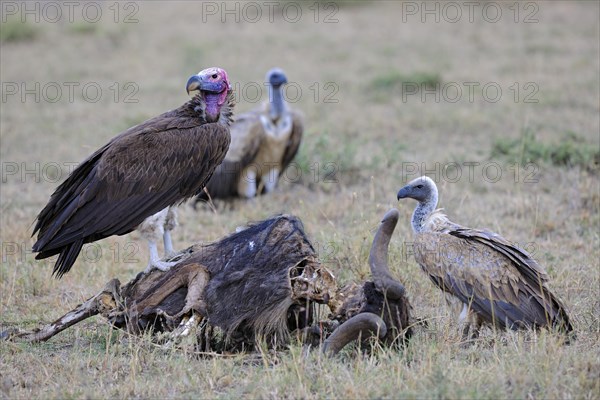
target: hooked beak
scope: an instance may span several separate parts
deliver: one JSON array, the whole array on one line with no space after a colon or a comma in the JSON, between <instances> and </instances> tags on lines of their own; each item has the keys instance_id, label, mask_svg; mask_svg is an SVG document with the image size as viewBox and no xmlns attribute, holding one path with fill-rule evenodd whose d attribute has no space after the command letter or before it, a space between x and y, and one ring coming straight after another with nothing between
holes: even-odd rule
<instances>
[{"instance_id":1,"label":"hooked beak","mask_svg":"<svg viewBox=\"0 0 600 400\"><path fill-rule=\"evenodd\" d=\"M409 188L405 186L398 191L397 196L397 200L404 199L402 198L407 198L409 195Z\"/></svg>"},{"instance_id":2,"label":"hooked beak","mask_svg":"<svg viewBox=\"0 0 600 400\"><path fill-rule=\"evenodd\" d=\"M287 77L285 75L281 75L279 76L273 77L270 82L272 86L277 87L278 87L284 84L288 83Z\"/></svg>"},{"instance_id":3,"label":"hooked beak","mask_svg":"<svg viewBox=\"0 0 600 400\"><path fill-rule=\"evenodd\" d=\"M286 75L282 69L278 68L273 68L267 72L267 80L271 86L275 87L279 87L284 84L288 83L288 80Z\"/></svg>"},{"instance_id":4,"label":"hooked beak","mask_svg":"<svg viewBox=\"0 0 600 400\"><path fill-rule=\"evenodd\" d=\"M227 89L227 84L222 81L215 82L210 80L210 76L202 74L203 75L195 75L190 77L186 85L186 90L188 94L192 91L198 90L203 92L220 93Z\"/></svg>"}]
</instances>

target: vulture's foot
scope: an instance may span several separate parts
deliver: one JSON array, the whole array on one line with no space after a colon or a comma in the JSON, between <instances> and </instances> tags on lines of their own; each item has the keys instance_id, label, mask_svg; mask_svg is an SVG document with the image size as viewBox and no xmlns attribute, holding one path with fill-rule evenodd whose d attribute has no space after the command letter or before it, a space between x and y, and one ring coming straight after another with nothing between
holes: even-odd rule
<instances>
[{"instance_id":1,"label":"vulture's foot","mask_svg":"<svg viewBox=\"0 0 600 400\"><path fill-rule=\"evenodd\" d=\"M169 258L177 254L173 247L171 235L171 230L169 229L165 229L163 236L163 240L164 248L165 258ZM168 221L167 223L172 223L172 221ZM175 222L176 224L176 219Z\"/></svg>"},{"instance_id":2,"label":"vulture's foot","mask_svg":"<svg viewBox=\"0 0 600 400\"><path fill-rule=\"evenodd\" d=\"M169 262L164 261L160 260L150 260L150 261L148 265L144 271L145 275L149 273L155 269L165 272L169 270L178 263L177 261Z\"/></svg>"},{"instance_id":3,"label":"vulture's foot","mask_svg":"<svg viewBox=\"0 0 600 400\"><path fill-rule=\"evenodd\" d=\"M172 251L166 252L165 250L164 257L162 258L169 260L173 259L174 258L180 254L179 252L171 250Z\"/></svg>"}]
</instances>

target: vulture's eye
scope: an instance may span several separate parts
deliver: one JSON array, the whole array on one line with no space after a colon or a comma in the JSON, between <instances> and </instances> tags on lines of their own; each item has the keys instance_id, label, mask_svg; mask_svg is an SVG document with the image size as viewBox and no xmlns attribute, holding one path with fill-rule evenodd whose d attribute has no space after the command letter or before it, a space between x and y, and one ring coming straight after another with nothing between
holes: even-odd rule
<instances>
[{"instance_id":1,"label":"vulture's eye","mask_svg":"<svg viewBox=\"0 0 600 400\"><path fill-rule=\"evenodd\" d=\"M424 187L422 186L424 185L420 184L416 186L417 189L421 189Z\"/></svg>"},{"instance_id":2,"label":"vulture's eye","mask_svg":"<svg viewBox=\"0 0 600 400\"><path fill-rule=\"evenodd\" d=\"M216 73L211 76L214 80L215 79L218 77L218 73L217 75Z\"/></svg>"}]
</instances>

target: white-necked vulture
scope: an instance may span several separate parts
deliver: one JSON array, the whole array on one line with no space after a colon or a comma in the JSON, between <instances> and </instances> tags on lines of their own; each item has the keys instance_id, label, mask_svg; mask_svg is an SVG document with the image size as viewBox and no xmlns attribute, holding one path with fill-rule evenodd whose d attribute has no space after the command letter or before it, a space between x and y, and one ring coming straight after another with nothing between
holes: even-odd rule
<instances>
[{"instance_id":1,"label":"white-necked vulture","mask_svg":"<svg viewBox=\"0 0 600 400\"><path fill-rule=\"evenodd\" d=\"M415 259L436 286L459 301L462 308L458 322L464 323L463 338L467 339L470 326L472 330L471 338L476 338L483 323L503 329L520 329L550 327L569 333L574 330L563 304L547 287L548 276L545 270L524 250L492 231L467 228L451 222L437 207L438 199L438 190L433 180L424 176L415 179L399 190L397 199L410 198L419 201L412 217L412 226L415 236L413 247Z\"/></svg>"},{"instance_id":2,"label":"white-necked vulture","mask_svg":"<svg viewBox=\"0 0 600 400\"><path fill-rule=\"evenodd\" d=\"M238 197L251 198L259 194L268 193L274 190L282 172L286 169L297 153L300 145L303 133L303 119L300 113L290 109L284 98L283 87L288 81L284 72L278 68L272 68L265 76L269 89L269 100L257 109L238 116L231 127L231 145L223 163L219 166L207 184L204 192L199 195L197 202L211 198L219 198Z\"/></svg>"},{"instance_id":3,"label":"white-necked vulture","mask_svg":"<svg viewBox=\"0 0 600 400\"><path fill-rule=\"evenodd\" d=\"M216 168L224 159L230 143L229 129L234 101L226 71L220 68L208 68L187 80L187 92L199 91L192 99L180 107L148 120L121 133L82 162L56 190L43 210L39 213L33 234L39 233L33 248L39 260L59 254L52 273L59 278L70 270L85 243L93 242L114 235L126 234L140 227L143 235L150 241L151 261L149 267L168 268L158 262L155 238L167 224L167 234L174 221L167 208L178 204L200 192ZM169 247L170 237L165 237L165 245ZM149 216L153 219L144 223Z\"/></svg>"}]
</instances>

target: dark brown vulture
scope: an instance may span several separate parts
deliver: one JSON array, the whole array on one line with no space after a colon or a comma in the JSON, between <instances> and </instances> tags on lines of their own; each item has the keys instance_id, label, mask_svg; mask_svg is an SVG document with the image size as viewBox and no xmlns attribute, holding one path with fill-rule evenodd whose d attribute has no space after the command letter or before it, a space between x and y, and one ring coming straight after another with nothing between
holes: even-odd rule
<instances>
[{"instance_id":1,"label":"dark brown vulture","mask_svg":"<svg viewBox=\"0 0 600 400\"><path fill-rule=\"evenodd\" d=\"M547 287L548 277L544 269L524 250L495 233L487 230L472 229L452 223L436 206L438 202L438 190L433 180L425 176L415 179L399 190L397 199L410 198L419 201L412 217L412 228L416 235L413 246L415 259L436 286L459 301L462 310L458 321L464 325L463 338L467 340L470 326L472 339L478 336L480 327L484 323L503 329L508 328L512 330L545 327L552 327L564 332L572 332L573 328L563 304Z\"/></svg>"},{"instance_id":2,"label":"dark brown vulture","mask_svg":"<svg viewBox=\"0 0 600 400\"><path fill-rule=\"evenodd\" d=\"M274 68L267 72L266 81L269 86L269 101L264 103L259 109L238 116L231 127L231 145L223 163L218 167L206 186L205 191L200 194L197 201L203 201L213 198L243 197L250 198L262 193L268 193L274 190L281 175L298 152L303 133L303 118L297 111L290 110L284 99L283 86L288 82L285 74L280 68Z\"/></svg>"},{"instance_id":3,"label":"dark brown vulture","mask_svg":"<svg viewBox=\"0 0 600 400\"><path fill-rule=\"evenodd\" d=\"M180 107L148 120L119 134L81 163L57 189L38 216L33 235L39 233L32 250L39 253L35 259L43 259L59 254L52 273L59 278L70 270L85 243L89 243L114 235L124 235L139 227L143 236L149 241L151 255L148 270L153 268L166 269L171 265L159 262L156 245L166 226L165 245L168 253L170 245L169 231L175 223L172 207L199 193L214 171L224 158L230 143L229 129L234 101L226 71L219 68L208 68L191 77L187 83L187 92L199 90L192 99Z\"/></svg>"}]
</instances>

